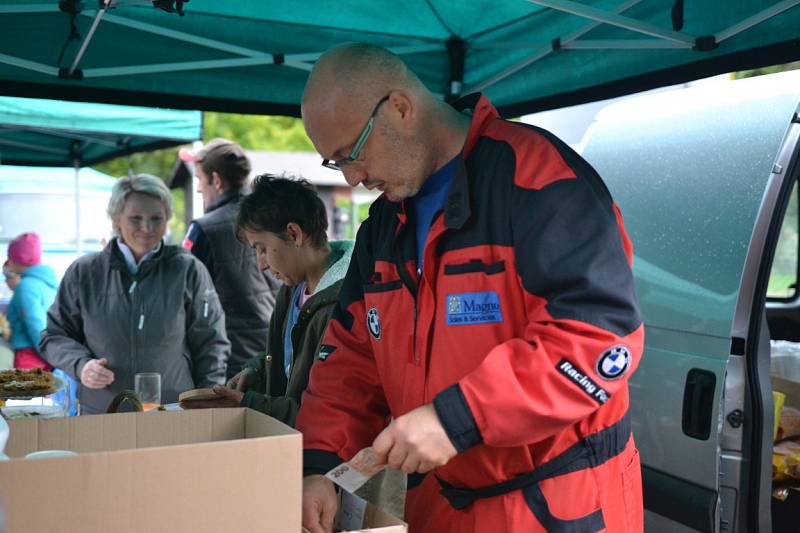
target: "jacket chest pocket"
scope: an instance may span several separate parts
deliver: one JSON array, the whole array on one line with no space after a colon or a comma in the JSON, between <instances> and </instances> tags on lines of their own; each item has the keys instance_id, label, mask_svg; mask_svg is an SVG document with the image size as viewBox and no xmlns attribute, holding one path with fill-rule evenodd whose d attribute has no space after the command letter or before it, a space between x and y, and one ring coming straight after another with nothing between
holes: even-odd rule
<instances>
[{"instance_id":1,"label":"jacket chest pocket","mask_svg":"<svg viewBox=\"0 0 800 533\"><path fill-rule=\"evenodd\" d=\"M444 309L440 310L447 326L465 326L485 324L502 323L509 310L507 309L508 279L504 260L489 262L478 259L474 259L469 261L445 264L438 285L439 294L443 296Z\"/></svg>"},{"instance_id":2,"label":"jacket chest pocket","mask_svg":"<svg viewBox=\"0 0 800 533\"><path fill-rule=\"evenodd\" d=\"M136 316L135 320L136 334L146 339L141 351L141 357L145 359L161 358L168 354L175 355L176 349L179 354L186 329L185 321L186 315L182 299L172 295L162 294L162 297L153 300L140 302L134 312Z\"/></svg>"},{"instance_id":3,"label":"jacket chest pocket","mask_svg":"<svg viewBox=\"0 0 800 533\"><path fill-rule=\"evenodd\" d=\"M131 322L129 317L131 312L130 307L125 301L125 296L118 292L109 291L108 293L101 293L97 296L83 298L81 302L83 309L82 313L84 342L94 356L108 358L112 365L127 361L130 341Z\"/></svg>"},{"instance_id":4,"label":"jacket chest pocket","mask_svg":"<svg viewBox=\"0 0 800 533\"><path fill-rule=\"evenodd\" d=\"M480 259L473 259L466 262L447 264L444 265L444 276L456 276L470 274L483 274L487 276L491 276L503 273L506 269L505 264L505 260L501 260L492 262L485 262Z\"/></svg>"},{"instance_id":5,"label":"jacket chest pocket","mask_svg":"<svg viewBox=\"0 0 800 533\"><path fill-rule=\"evenodd\" d=\"M414 319L414 301L410 293L403 285L401 280L372 284L363 286L365 306L365 324L377 356L388 350L402 350L407 343L410 348L410 337L413 329Z\"/></svg>"}]
</instances>

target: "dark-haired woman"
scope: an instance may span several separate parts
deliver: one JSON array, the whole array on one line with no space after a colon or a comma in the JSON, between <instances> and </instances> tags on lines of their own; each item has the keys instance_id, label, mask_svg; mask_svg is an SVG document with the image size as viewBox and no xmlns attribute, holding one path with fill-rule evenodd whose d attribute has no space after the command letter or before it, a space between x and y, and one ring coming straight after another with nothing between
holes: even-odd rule
<instances>
[{"instance_id":1,"label":"dark-haired woman","mask_svg":"<svg viewBox=\"0 0 800 533\"><path fill-rule=\"evenodd\" d=\"M267 352L251 360L242 371L229 381L227 387L219 386L213 388L220 399L184 402L183 408L205 407L244 406L263 412L293 426L302 394L307 385L311 366L318 357L320 345L351 258L353 244L349 241L327 241L327 216L324 204L307 181L263 175L254 180L251 193L242 201L237 221L237 236L255 249L260 269L268 270L284 284L278 294L270 324Z\"/></svg>"}]
</instances>

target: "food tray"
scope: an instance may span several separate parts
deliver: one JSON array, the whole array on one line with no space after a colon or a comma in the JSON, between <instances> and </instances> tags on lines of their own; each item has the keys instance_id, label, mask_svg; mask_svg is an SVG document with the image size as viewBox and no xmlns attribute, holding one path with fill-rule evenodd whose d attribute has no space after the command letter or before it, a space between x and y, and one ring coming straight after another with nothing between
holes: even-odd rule
<instances>
[{"instance_id":1,"label":"food tray","mask_svg":"<svg viewBox=\"0 0 800 533\"><path fill-rule=\"evenodd\" d=\"M27 400L38 397L47 396L66 389L66 382L57 376L50 374L52 381L51 386L43 389L11 391L0 390L0 400L6 400L10 399L19 400Z\"/></svg>"}]
</instances>

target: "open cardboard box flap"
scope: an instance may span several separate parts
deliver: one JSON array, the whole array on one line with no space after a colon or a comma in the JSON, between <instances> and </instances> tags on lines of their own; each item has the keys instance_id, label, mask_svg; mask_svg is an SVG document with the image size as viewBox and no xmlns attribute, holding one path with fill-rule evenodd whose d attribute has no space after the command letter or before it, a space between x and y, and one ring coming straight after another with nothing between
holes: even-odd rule
<instances>
[{"instance_id":1,"label":"open cardboard box flap","mask_svg":"<svg viewBox=\"0 0 800 533\"><path fill-rule=\"evenodd\" d=\"M11 435L5 452L14 459L36 450L63 449L79 452L80 456L0 462L0 500L5 508L7 533L47 533L63 531L137 533L150 532L236 532L299 531L301 520L301 434L262 413L242 408L166 412L130 413L43 420L10 420Z\"/></svg>"},{"instance_id":2,"label":"open cardboard box flap","mask_svg":"<svg viewBox=\"0 0 800 533\"><path fill-rule=\"evenodd\" d=\"M338 532L353 533L407 533L408 527L403 521L376 507L355 495L342 491L339 496L339 507L335 522L334 530ZM302 533L308 533L308 529L302 528Z\"/></svg>"}]
</instances>

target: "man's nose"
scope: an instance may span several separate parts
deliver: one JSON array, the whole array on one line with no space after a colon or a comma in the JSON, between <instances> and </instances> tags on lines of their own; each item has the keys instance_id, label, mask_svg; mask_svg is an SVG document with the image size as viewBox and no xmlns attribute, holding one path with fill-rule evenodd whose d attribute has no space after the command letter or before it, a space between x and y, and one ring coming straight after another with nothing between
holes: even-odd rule
<instances>
[{"instance_id":1,"label":"man's nose","mask_svg":"<svg viewBox=\"0 0 800 533\"><path fill-rule=\"evenodd\" d=\"M344 176L346 181L351 187L355 187L359 184L366 180L367 175L365 171L357 168L355 168L353 164L349 164L342 168L342 172Z\"/></svg>"}]
</instances>

